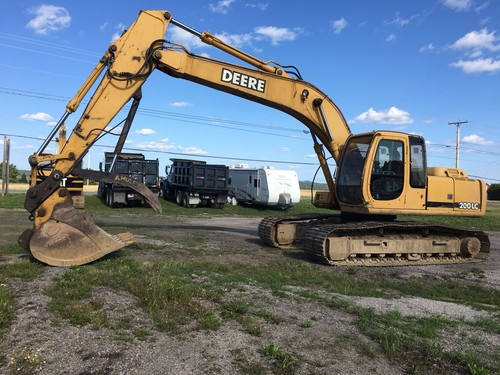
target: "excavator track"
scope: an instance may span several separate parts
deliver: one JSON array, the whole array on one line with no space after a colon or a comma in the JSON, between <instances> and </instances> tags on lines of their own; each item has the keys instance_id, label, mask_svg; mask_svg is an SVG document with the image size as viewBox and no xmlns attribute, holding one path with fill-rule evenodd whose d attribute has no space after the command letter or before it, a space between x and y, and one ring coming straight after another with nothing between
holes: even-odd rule
<instances>
[{"instance_id":1,"label":"excavator track","mask_svg":"<svg viewBox=\"0 0 500 375\"><path fill-rule=\"evenodd\" d=\"M341 218L337 215L325 214L321 215L315 214L303 214L301 215L274 217L265 217L260 223L258 229L258 234L261 240L267 245L278 248L285 249L297 247L306 230L314 225L325 224L331 222L339 222Z\"/></svg>"},{"instance_id":2,"label":"excavator track","mask_svg":"<svg viewBox=\"0 0 500 375\"><path fill-rule=\"evenodd\" d=\"M307 252L314 259L329 265L358 266L394 266L463 263L479 262L485 259L490 247L489 237L483 231L467 230L418 222L390 221L347 221L337 215L322 215L306 214L304 215L265 218L260 223L258 233L262 241L271 246L283 249L300 248Z\"/></svg>"},{"instance_id":3,"label":"excavator track","mask_svg":"<svg viewBox=\"0 0 500 375\"><path fill-rule=\"evenodd\" d=\"M326 224L314 226L307 230L302 241L303 249L317 260L329 265L360 266L392 266L446 264L480 262L485 259L490 247L489 237L482 231L466 230L451 227L434 225L418 222L399 222L351 222L336 224Z\"/></svg>"}]
</instances>

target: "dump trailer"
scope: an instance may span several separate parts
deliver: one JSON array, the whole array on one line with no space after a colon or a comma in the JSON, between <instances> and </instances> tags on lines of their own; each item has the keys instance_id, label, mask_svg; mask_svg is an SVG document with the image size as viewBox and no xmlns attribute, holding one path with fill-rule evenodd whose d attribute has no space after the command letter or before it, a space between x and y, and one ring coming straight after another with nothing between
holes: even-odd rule
<instances>
[{"instance_id":1,"label":"dump trailer","mask_svg":"<svg viewBox=\"0 0 500 375\"><path fill-rule=\"evenodd\" d=\"M160 184L160 195L165 199L174 201L179 205L185 207L206 207L223 208L224 204L227 200L228 192L228 179L229 169L226 165L208 164L204 161L200 161L183 159L171 159L172 165L166 167L167 177Z\"/></svg>"},{"instance_id":2,"label":"dump trailer","mask_svg":"<svg viewBox=\"0 0 500 375\"><path fill-rule=\"evenodd\" d=\"M132 179L145 185L154 193L158 195L159 187L159 159L147 160L143 154L133 153L124 153L116 154L112 152L105 152L105 158L104 165L100 162L100 170L105 173L118 174ZM112 183L100 181L98 188L98 196L110 207L114 208L122 206L135 205L147 205L146 200L135 190L127 186L120 184L119 180Z\"/></svg>"},{"instance_id":3,"label":"dump trailer","mask_svg":"<svg viewBox=\"0 0 500 375\"><path fill-rule=\"evenodd\" d=\"M229 196L232 203L237 203L257 205L276 207L282 209L288 209L300 202L300 187L297 173L292 170L278 170L270 167L250 168L246 165L237 165L229 169Z\"/></svg>"}]
</instances>

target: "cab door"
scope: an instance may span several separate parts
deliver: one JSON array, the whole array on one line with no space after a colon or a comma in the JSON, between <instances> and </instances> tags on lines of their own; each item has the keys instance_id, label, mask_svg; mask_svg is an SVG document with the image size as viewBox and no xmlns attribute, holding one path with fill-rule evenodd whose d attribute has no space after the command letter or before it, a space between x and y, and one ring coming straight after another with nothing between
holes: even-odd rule
<instances>
[{"instance_id":1,"label":"cab door","mask_svg":"<svg viewBox=\"0 0 500 375\"><path fill-rule=\"evenodd\" d=\"M389 134L379 133L379 137L375 137L370 154L372 166L364 170L369 174L365 181L365 196L369 197L372 209L376 213L382 213L395 214L409 211L425 209L425 168L425 143L421 137L408 135L400 133Z\"/></svg>"}]
</instances>

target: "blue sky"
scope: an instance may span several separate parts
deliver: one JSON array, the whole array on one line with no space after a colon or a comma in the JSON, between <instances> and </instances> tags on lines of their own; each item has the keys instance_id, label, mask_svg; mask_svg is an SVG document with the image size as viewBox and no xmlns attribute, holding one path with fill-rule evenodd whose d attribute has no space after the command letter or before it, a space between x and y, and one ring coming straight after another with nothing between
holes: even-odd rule
<instances>
[{"instance_id":1,"label":"blue sky","mask_svg":"<svg viewBox=\"0 0 500 375\"><path fill-rule=\"evenodd\" d=\"M0 2L0 133L9 135L11 156L9 161L21 169L29 169L27 157L37 150L42 141L33 138L45 138L64 111L66 104L79 88L113 39L134 21L140 9L168 9L175 19L200 31L209 31L235 46L261 59L298 67L303 78L321 89L340 107L353 133L382 129L394 130L423 135L427 140L429 166L455 167L456 126L448 122L468 121L460 126L460 167L492 184L500 181L500 0L436 0L406 1L392 0L286 1L244 0L202 1L133 1L117 3L110 1L18 1ZM279 169L296 169L301 180L311 180L317 167L310 137L301 123L279 111L189 82L172 78L156 70L144 85L141 106L125 147L142 150L150 158L159 158L163 169L171 157L188 157L230 165L241 163L257 166L269 165ZM234 62L232 58L199 41L171 25L165 39L182 44L195 53ZM107 145L114 146L116 138L108 134L90 151L83 166L97 169ZM69 118L66 125L71 130L81 114L81 110ZM117 125L127 114L122 111L109 126Z\"/></svg>"}]
</instances>

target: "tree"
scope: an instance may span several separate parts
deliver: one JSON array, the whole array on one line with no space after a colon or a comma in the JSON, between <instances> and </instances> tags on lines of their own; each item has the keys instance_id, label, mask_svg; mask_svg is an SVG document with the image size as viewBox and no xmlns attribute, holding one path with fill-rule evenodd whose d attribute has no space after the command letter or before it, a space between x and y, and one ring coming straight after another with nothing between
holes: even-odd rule
<instances>
[{"instance_id":1,"label":"tree","mask_svg":"<svg viewBox=\"0 0 500 375\"><path fill-rule=\"evenodd\" d=\"M491 184L488 189L487 192L487 196L488 200L500 200L500 184L496 183L497 184Z\"/></svg>"},{"instance_id":2,"label":"tree","mask_svg":"<svg viewBox=\"0 0 500 375\"><path fill-rule=\"evenodd\" d=\"M15 165L14 164L10 164L9 167L9 182L17 182L19 178L19 171Z\"/></svg>"}]
</instances>

